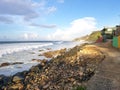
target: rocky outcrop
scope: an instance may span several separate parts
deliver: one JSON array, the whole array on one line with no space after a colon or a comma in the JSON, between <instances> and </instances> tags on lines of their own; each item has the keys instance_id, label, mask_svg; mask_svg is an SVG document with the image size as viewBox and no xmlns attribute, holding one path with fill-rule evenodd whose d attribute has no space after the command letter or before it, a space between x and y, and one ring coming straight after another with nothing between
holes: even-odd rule
<instances>
[{"instance_id":1,"label":"rocky outcrop","mask_svg":"<svg viewBox=\"0 0 120 90\"><path fill-rule=\"evenodd\" d=\"M36 66L32 67L29 71L23 74L17 74L12 77L9 83L10 84L6 83L0 86L0 89L3 90L73 90L73 87L81 86L82 84L83 83L87 81L93 76L98 65L104 58L104 54L98 49L95 47L91 45L86 45L82 46L77 46L71 49L63 54L56 56L58 57L53 58L49 61L45 60L41 61L41 63Z\"/></svg>"},{"instance_id":2,"label":"rocky outcrop","mask_svg":"<svg viewBox=\"0 0 120 90\"><path fill-rule=\"evenodd\" d=\"M5 63L0 64L0 67L3 67L11 65L19 64L23 64L23 62L15 62L11 63L7 62L3 62Z\"/></svg>"},{"instance_id":3,"label":"rocky outcrop","mask_svg":"<svg viewBox=\"0 0 120 90\"><path fill-rule=\"evenodd\" d=\"M9 66L11 64L7 62L5 62L1 64L0 67Z\"/></svg>"},{"instance_id":4,"label":"rocky outcrop","mask_svg":"<svg viewBox=\"0 0 120 90\"><path fill-rule=\"evenodd\" d=\"M57 50L53 51L49 51L44 53L42 55L46 57L47 58L52 58L57 56L60 55L64 54L66 52L66 48L64 49ZM39 55L40 57L41 55L41 54Z\"/></svg>"}]
</instances>

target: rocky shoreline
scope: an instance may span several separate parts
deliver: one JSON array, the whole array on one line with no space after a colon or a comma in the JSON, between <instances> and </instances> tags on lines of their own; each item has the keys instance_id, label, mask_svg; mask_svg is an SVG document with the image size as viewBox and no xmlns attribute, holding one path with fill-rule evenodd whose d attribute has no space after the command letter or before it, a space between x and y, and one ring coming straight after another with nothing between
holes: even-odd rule
<instances>
[{"instance_id":1,"label":"rocky shoreline","mask_svg":"<svg viewBox=\"0 0 120 90\"><path fill-rule=\"evenodd\" d=\"M50 61L44 60L39 60L40 64L37 65L32 67L29 71L26 71L18 73L13 76L7 77L3 75L0 76L0 90L71 90L75 89L80 86L84 86L87 84L85 84L94 74L97 67L105 57L105 55L97 48L91 45L86 44L79 46L69 49L67 52L65 49L61 50L61 53L57 55L59 56L53 57L52 56L56 53L58 53L56 50L54 54L53 52L48 52L52 54L48 55L48 53L46 53L46 56L51 57L52 57L52 59Z\"/></svg>"}]
</instances>

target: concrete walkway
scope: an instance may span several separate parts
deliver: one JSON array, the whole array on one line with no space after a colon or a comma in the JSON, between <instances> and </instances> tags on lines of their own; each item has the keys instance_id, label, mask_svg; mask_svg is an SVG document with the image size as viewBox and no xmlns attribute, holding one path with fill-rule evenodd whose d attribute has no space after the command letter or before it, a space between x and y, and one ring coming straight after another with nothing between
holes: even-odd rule
<instances>
[{"instance_id":1,"label":"concrete walkway","mask_svg":"<svg viewBox=\"0 0 120 90\"><path fill-rule=\"evenodd\" d=\"M104 53L106 57L104 61L99 65L97 71L96 69L96 74L88 81L87 86L87 90L120 90L120 50L114 48L108 44L101 44L96 46Z\"/></svg>"}]
</instances>

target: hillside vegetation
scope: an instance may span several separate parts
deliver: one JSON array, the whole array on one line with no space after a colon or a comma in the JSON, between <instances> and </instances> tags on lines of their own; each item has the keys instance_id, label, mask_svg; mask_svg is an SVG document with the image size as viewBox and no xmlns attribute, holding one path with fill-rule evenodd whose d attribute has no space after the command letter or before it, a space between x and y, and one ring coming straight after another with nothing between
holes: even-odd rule
<instances>
[{"instance_id":1,"label":"hillside vegetation","mask_svg":"<svg viewBox=\"0 0 120 90\"><path fill-rule=\"evenodd\" d=\"M91 41L96 41L99 35L100 36L101 36L101 32L99 31L95 31L93 32L89 35L84 36L79 38L74 39L73 41L78 41L82 40Z\"/></svg>"},{"instance_id":2,"label":"hillside vegetation","mask_svg":"<svg viewBox=\"0 0 120 90\"><path fill-rule=\"evenodd\" d=\"M94 31L96 32L92 32L88 37L87 40L90 41L96 41L98 38L98 36L101 36L101 32L99 31Z\"/></svg>"}]
</instances>

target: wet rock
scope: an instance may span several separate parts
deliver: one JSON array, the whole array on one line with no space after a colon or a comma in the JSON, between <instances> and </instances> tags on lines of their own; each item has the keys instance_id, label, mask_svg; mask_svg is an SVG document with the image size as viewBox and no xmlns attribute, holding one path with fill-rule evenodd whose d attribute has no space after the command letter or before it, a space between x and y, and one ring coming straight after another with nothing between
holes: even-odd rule
<instances>
[{"instance_id":1,"label":"wet rock","mask_svg":"<svg viewBox=\"0 0 120 90\"><path fill-rule=\"evenodd\" d=\"M11 64L7 62L3 63L0 65L0 67L9 66Z\"/></svg>"},{"instance_id":2,"label":"wet rock","mask_svg":"<svg viewBox=\"0 0 120 90\"><path fill-rule=\"evenodd\" d=\"M0 87L6 83L8 82L4 79L6 79L6 76L2 75L0 75Z\"/></svg>"},{"instance_id":3,"label":"wet rock","mask_svg":"<svg viewBox=\"0 0 120 90\"><path fill-rule=\"evenodd\" d=\"M40 56L44 56L41 54L37 55Z\"/></svg>"},{"instance_id":4,"label":"wet rock","mask_svg":"<svg viewBox=\"0 0 120 90\"><path fill-rule=\"evenodd\" d=\"M32 61L41 62L41 59L32 59Z\"/></svg>"},{"instance_id":5,"label":"wet rock","mask_svg":"<svg viewBox=\"0 0 120 90\"><path fill-rule=\"evenodd\" d=\"M30 52L30 54L35 54L35 52Z\"/></svg>"},{"instance_id":6,"label":"wet rock","mask_svg":"<svg viewBox=\"0 0 120 90\"><path fill-rule=\"evenodd\" d=\"M12 63L4 62L6 63L2 63L0 66L1 67L3 67L11 65L19 64L23 64L23 62L16 62Z\"/></svg>"},{"instance_id":7,"label":"wet rock","mask_svg":"<svg viewBox=\"0 0 120 90\"><path fill-rule=\"evenodd\" d=\"M13 62L15 63L11 63L11 65L19 64L23 64L23 62Z\"/></svg>"},{"instance_id":8,"label":"wet rock","mask_svg":"<svg viewBox=\"0 0 120 90\"><path fill-rule=\"evenodd\" d=\"M38 51L40 52L45 51L42 49L40 50Z\"/></svg>"},{"instance_id":9,"label":"wet rock","mask_svg":"<svg viewBox=\"0 0 120 90\"><path fill-rule=\"evenodd\" d=\"M45 48L48 50L52 50L52 48Z\"/></svg>"},{"instance_id":10,"label":"wet rock","mask_svg":"<svg viewBox=\"0 0 120 90\"><path fill-rule=\"evenodd\" d=\"M39 73L40 69L38 68L40 67L34 66L29 70L32 72L34 72ZM42 69L42 66L41 67Z\"/></svg>"},{"instance_id":11,"label":"wet rock","mask_svg":"<svg viewBox=\"0 0 120 90\"><path fill-rule=\"evenodd\" d=\"M5 75L0 75L0 90L1 90L6 86L10 84L12 79L10 78L12 77L3 76ZM4 90L5 90L5 89L4 88Z\"/></svg>"},{"instance_id":12,"label":"wet rock","mask_svg":"<svg viewBox=\"0 0 120 90\"><path fill-rule=\"evenodd\" d=\"M24 72L19 72L14 75L15 76L19 76L23 78L28 74L28 71L22 71Z\"/></svg>"},{"instance_id":13,"label":"wet rock","mask_svg":"<svg viewBox=\"0 0 120 90\"><path fill-rule=\"evenodd\" d=\"M38 59L32 59L32 61L36 61Z\"/></svg>"}]
</instances>

